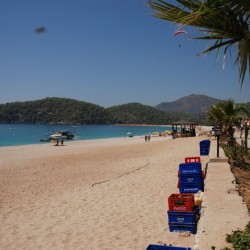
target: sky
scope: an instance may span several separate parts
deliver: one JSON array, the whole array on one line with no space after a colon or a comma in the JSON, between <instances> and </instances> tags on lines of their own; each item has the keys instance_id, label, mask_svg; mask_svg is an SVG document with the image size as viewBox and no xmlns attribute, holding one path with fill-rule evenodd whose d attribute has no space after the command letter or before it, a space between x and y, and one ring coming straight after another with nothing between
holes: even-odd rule
<instances>
[{"instance_id":1,"label":"sky","mask_svg":"<svg viewBox=\"0 0 250 250\"><path fill-rule=\"evenodd\" d=\"M238 102L250 102L250 85L248 79L241 89L238 78L238 69L234 64L233 52L229 54L223 69L223 56L216 57L216 52L205 55L197 55L209 45L204 41L195 41L182 34L175 36L174 32L180 27L176 25L154 17L145 0L10 0L0 0L0 103L35 100L50 97L70 98L95 104L106 107L136 102L146 105L154 106L163 102L170 102L191 94L200 94L224 100L231 98ZM199 34L196 29L184 28L192 36ZM39 27L45 27L46 31L41 33L34 32Z\"/></svg>"}]
</instances>

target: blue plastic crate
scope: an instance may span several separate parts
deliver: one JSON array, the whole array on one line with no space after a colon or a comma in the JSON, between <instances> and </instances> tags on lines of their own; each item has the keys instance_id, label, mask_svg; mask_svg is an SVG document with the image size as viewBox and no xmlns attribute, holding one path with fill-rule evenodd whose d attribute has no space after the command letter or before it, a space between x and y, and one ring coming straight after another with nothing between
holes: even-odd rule
<instances>
[{"instance_id":1,"label":"blue plastic crate","mask_svg":"<svg viewBox=\"0 0 250 250\"><path fill-rule=\"evenodd\" d=\"M193 184L185 183L181 183L179 189L180 193L197 193L199 190L204 191L204 183L197 183Z\"/></svg>"},{"instance_id":2,"label":"blue plastic crate","mask_svg":"<svg viewBox=\"0 0 250 250\"><path fill-rule=\"evenodd\" d=\"M200 141L199 145L200 143L200 146L208 146L209 148L210 144L210 140L204 140Z\"/></svg>"},{"instance_id":3,"label":"blue plastic crate","mask_svg":"<svg viewBox=\"0 0 250 250\"><path fill-rule=\"evenodd\" d=\"M180 174L179 176L180 184L185 183L195 183L199 184L203 182L203 178L202 173L197 173L199 174Z\"/></svg>"},{"instance_id":4,"label":"blue plastic crate","mask_svg":"<svg viewBox=\"0 0 250 250\"><path fill-rule=\"evenodd\" d=\"M201 150L200 153L201 156L205 156L209 155L209 150Z\"/></svg>"},{"instance_id":5,"label":"blue plastic crate","mask_svg":"<svg viewBox=\"0 0 250 250\"><path fill-rule=\"evenodd\" d=\"M192 250L191 248L185 247L168 246L162 245L154 245L152 244L148 246L146 250Z\"/></svg>"},{"instance_id":6,"label":"blue plastic crate","mask_svg":"<svg viewBox=\"0 0 250 250\"><path fill-rule=\"evenodd\" d=\"M200 162L195 162L197 163L191 162L189 163L183 163L179 164L179 172L180 176L182 174L195 174L202 173L202 166Z\"/></svg>"},{"instance_id":7,"label":"blue plastic crate","mask_svg":"<svg viewBox=\"0 0 250 250\"><path fill-rule=\"evenodd\" d=\"M169 228L170 232L185 232L187 231L193 234L196 234L197 230L197 224L183 224L169 223Z\"/></svg>"},{"instance_id":8,"label":"blue plastic crate","mask_svg":"<svg viewBox=\"0 0 250 250\"><path fill-rule=\"evenodd\" d=\"M210 144L210 140L202 140L204 141L200 141L199 146L200 144L200 155L209 155Z\"/></svg>"},{"instance_id":9,"label":"blue plastic crate","mask_svg":"<svg viewBox=\"0 0 250 250\"><path fill-rule=\"evenodd\" d=\"M205 146L200 146L200 151L209 151L211 149L209 147Z\"/></svg>"},{"instance_id":10,"label":"blue plastic crate","mask_svg":"<svg viewBox=\"0 0 250 250\"><path fill-rule=\"evenodd\" d=\"M199 216L199 210L198 206L195 206L195 208L192 212L168 211L168 223L185 224L194 224L198 222Z\"/></svg>"},{"instance_id":11,"label":"blue plastic crate","mask_svg":"<svg viewBox=\"0 0 250 250\"><path fill-rule=\"evenodd\" d=\"M201 150L200 153L200 155L209 155L209 151L207 150Z\"/></svg>"}]
</instances>

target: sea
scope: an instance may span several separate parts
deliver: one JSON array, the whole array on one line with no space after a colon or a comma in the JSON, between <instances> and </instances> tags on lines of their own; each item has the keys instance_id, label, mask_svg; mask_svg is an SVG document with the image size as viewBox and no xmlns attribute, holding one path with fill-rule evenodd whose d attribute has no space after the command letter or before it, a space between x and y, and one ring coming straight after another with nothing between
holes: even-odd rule
<instances>
[{"instance_id":1,"label":"sea","mask_svg":"<svg viewBox=\"0 0 250 250\"><path fill-rule=\"evenodd\" d=\"M54 133L58 131L67 130L73 132L75 136L74 140L90 140L95 139L114 138L118 138L131 136L142 136L146 134L151 134L157 132L161 133L167 130L172 130L172 126L137 126L115 125L65 125L43 124L0 124L0 147L21 145L40 144L49 143L47 142L42 142L39 140L48 137L49 133Z\"/></svg>"}]
</instances>

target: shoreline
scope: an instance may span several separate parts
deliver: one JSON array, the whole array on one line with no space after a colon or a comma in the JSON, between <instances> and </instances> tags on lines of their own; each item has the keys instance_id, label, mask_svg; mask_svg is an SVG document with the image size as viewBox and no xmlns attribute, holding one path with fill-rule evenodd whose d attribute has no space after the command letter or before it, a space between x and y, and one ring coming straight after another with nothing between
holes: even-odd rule
<instances>
[{"instance_id":1,"label":"shoreline","mask_svg":"<svg viewBox=\"0 0 250 250\"><path fill-rule=\"evenodd\" d=\"M113 141L117 141L122 140L120 141L132 140L136 141L137 140L144 141L144 135L139 135L141 136L135 136L131 137L125 136L127 137L120 137L104 138L84 139L68 140L64 140L64 145L62 146L59 143L59 147L63 147L68 145L75 144L84 144L88 143L92 144L96 142L105 143L105 140L107 143ZM8 146L0 146L0 150L5 150L13 148L32 147L38 147L55 146L53 145L57 142L51 142L53 141L49 142L44 142L33 144L14 145ZM151 140L157 139L161 140L169 140L173 138L170 136L152 136L151 134Z\"/></svg>"},{"instance_id":2,"label":"shoreline","mask_svg":"<svg viewBox=\"0 0 250 250\"><path fill-rule=\"evenodd\" d=\"M63 141L66 143L77 142L86 142L96 140L107 140L112 139L110 140L120 139L124 139L128 138L131 139L136 138L141 138L145 136L145 134L141 134L143 135L138 135L134 136L131 138L127 135L126 136L114 137L101 138L85 139L79 139L67 140ZM52 142L42 142L38 141L37 143L26 144L10 145L4 146L0 146L0 150L7 150L4 148L15 147L19 147L26 146L26 147L30 146L41 145L46 145L54 143ZM212 126L197 126L197 127L196 131L198 135L201 131L204 133L211 131ZM151 138L158 138L164 137L162 138L166 138L169 136L156 136L151 134ZM159 127L160 125L148 125L148 127L155 126ZM167 126L171 126L169 125L161 125L164 127ZM147 126L145 125L137 125L140 126ZM125 125L124 123L124 126L129 126L129 125ZM130 125L132 126L137 126L135 125ZM203 135L202 133L199 135ZM122 124L121 126L123 126Z\"/></svg>"},{"instance_id":3,"label":"shoreline","mask_svg":"<svg viewBox=\"0 0 250 250\"><path fill-rule=\"evenodd\" d=\"M146 133L148 134L156 130L160 132L165 129L156 125L152 126L125 126L101 126L81 126L77 128L70 127L66 128L61 126L55 127L46 127L50 125L41 125L43 126L32 124L30 125L24 124L21 125L15 124L12 125L17 127L10 128L7 124L2 124L2 126L0 125L1 132L3 135L0 145L0 147L20 146L24 145L45 144L49 144L48 137L49 131L67 130L71 131L75 134L75 138L71 141L88 140L102 139L115 138L125 138L129 136L128 133L129 132L134 136L142 136ZM46 139L46 141L40 141L40 139ZM64 141L70 141L69 139Z\"/></svg>"}]
</instances>

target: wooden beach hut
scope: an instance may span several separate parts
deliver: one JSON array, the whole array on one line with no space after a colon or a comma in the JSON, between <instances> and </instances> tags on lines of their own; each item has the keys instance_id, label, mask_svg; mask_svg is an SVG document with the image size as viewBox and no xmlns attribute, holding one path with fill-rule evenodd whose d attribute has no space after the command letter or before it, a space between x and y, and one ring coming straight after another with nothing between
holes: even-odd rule
<instances>
[{"instance_id":1,"label":"wooden beach hut","mask_svg":"<svg viewBox=\"0 0 250 250\"><path fill-rule=\"evenodd\" d=\"M175 124L171 124L172 128L172 132L175 138L178 137L195 137L196 135L195 129L198 124L196 123L185 123L187 124L179 123L173 123Z\"/></svg>"}]
</instances>

